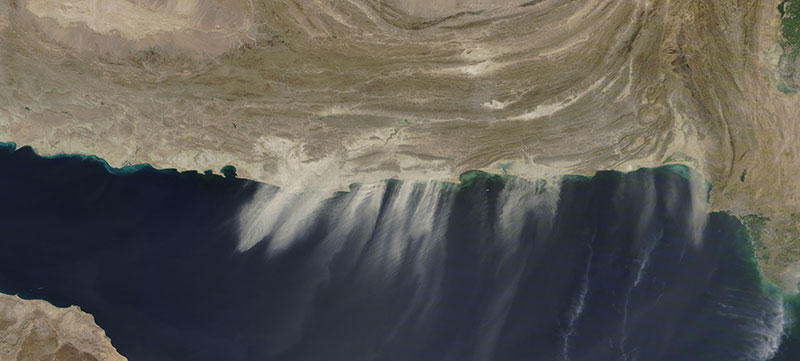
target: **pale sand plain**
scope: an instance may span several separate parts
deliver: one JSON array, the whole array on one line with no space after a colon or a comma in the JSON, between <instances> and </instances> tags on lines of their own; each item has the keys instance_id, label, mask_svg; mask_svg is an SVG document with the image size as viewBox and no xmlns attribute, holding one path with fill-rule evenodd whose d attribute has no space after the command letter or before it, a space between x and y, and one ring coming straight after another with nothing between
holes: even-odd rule
<instances>
[{"instance_id":1,"label":"pale sand plain","mask_svg":"<svg viewBox=\"0 0 800 361\"><path fill-rule=\"evenodd\" d=\"M713 184L709 209L729 211L747 221L750 214L769 218L753 228L763 242L757 251L765 277L794 293L800 277L800 95L779 91L781 56L778 0L624 0L558 1L474 0L470 1L368 0L333 1L313 0L254 2L242 0L4 0L0 6L0 140L31 146L41 154L75 153L99 155L115 167L146 162L158 168L206 170L234 164L240 176L296 190L341 190L351 183L367 183L389 178L409 180L455 180L461 172L474 169L501 173L500 165L510 164L509 173L531 179L571 174L590 175L601 169L629 170L675 162L693 166Z\"/></svg>"}]
</instances>

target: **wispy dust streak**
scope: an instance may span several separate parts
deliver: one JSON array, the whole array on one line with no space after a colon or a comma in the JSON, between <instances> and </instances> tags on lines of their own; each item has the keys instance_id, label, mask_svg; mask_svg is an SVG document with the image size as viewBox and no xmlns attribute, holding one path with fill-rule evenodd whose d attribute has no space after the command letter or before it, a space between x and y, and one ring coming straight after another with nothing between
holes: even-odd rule
<instances>
[{"instance_id":1,"label":"wispy dust streak","mask_svg":"<svg viewBox=\"0 0 800 361\"><path fill-rule=\"evenodd\" d=\"M780 346L788 325L783 303L780 297L769 300L771 308L765 308L748 312L725 312L732 308L740 311L742 302L748 302L748 296L737 289L728 289L718 297L722 299L718 303L720 307L717 311L717 315L737 321L742 329L750 334L748 341L750 352L742 356L745 361L764 361L771 360L776 354Z\"/></svg>"},{"instance_id":2,"label":"wispy dust streak","mask_svg":"<svg viewBox=\"0 0 800 361\"><path fill-rule=\"evenodd\" d=\"M494 296L491 300L480 327L481 336L475 352L475 360L491 360L514 297L517 293L521 277L528 260L528 252L517 252L529 237L521 237L526 222L536 220L536 234L531 236L537 239L545 239L551 230L560 196L560 181L555 181L550 187L544 182L531 182L513 177L506 185L500 195L497 203L498 215L496 222L497 238L491 245L501 249L502 258L497 272L511 276L506 279L499 281L493 292Z\"/></svg>"},{"instance_id":3,"label":"wispy dust streak","mask_svg":"<svg viewBox=\"0 0 800 361\"><path fill-rule=\"evenodd\" d=\"M594 253L593 245L596 234L595 232L587 245L589 250L588 257L582 278L581 278L579 291L577 296L573 301L573 302L568 319L566 331L562 335L561 361L570 361L569 354L570 347L569 345L570 339L575 331L575 323L581 315L586 305L586 299L589 289L589 279Z\"/></svg>"},{"instance_id":4,"label":"wispy dust streak","mask_svg":"<svg viewBox=\"0 0 800 361\"><path fill-rule=\"evenodd\" d=\"M659 194L656 187L654 175L649 172L641 172L633 175L632 181L627 177L622 179L614 196L614 209L623 212L631 203L638 206L635 219L627 220L620 220L634 223L633 230L631 237L632 245L631 256L635 264L630 283L625 290L623 312L621 324L619 349L626 361L633 350L626 350L628 333L629 309L631 294L635 288L639 285L652 253L663 234L663 227L659 224L653 225L659 220L655 217ZM621 229L629 228L628 224L621 224L616 228ZM652 229L659 229L659 233L655 235L651 234ZM631 197L636 197L637 202L631 202Z\"/></svg>"},{"instance_id":5,"label":"wispy dust streak","mask_svg":"<svg viewBox=\"0 0 800 361\"><path fill-rule=\"evenodd\" d=\"M258 189L249 203L245 205L238 217L239 229L239 238L238 251L244 251L248 250L260 242L267 235L271 232L280 215L284 210L288 202L289 194L281 193L278 188L259 185Z\"/></svg>"},{"instance_id":6,"label":"wispy dust streak","mask_svg":"<svg viewBox=\"0 0 800 361\"><path fill-rule=\"evenodd\" d=\"M692 238L695 244L699 244L702 240L705 229L708 222L708 201L709 189L706 180L699 174L694 172L690 172L689 184L690 186L690 193L692 202L690 223L692 231Z\"/></svg>"},{"instance_id":7,"label":"wispy dust streak","mask_svg":"<svg viewBox=\"0 0 800 361\"><path fill-rule=\"evenodd\" d=\"M321 207L325 198L323 194L318 192L294 193L279 190L280 189L261 185L251 201L239 214L239 235L240 241L238 247L240 251L248 250L263 240L266 236L272 236L268 248L270 254L277 254L290 247L292 242L305 232L315 219L314 215Z\"/></svg>"},{"instance_id":8,"label":"wispy dust streak","mask_svg":"<svg viewBox=\"0 0 800 361\"><path fill-rule=\"evenodd\" d=\"M416 279L416 287L413 295L405 311L389 338L395 337L403 327L408 327L421 338L431 331L426 325L430 320L441 296L440 291L444 274L445 255L445 235L454 194L443 189L441 182L429 182L425 184L414 184L417 205L411 217L407 228L409 247L415 251L405 256L412 258L412 271Z\"/></svg>"},{"instance_id":9,"label":"wispy dust streak","mask_svg":"<svg viewBox=\"0 0 800 361\"><path fill-rule=\"evenodd\" d=\"M402 343L408 336L420 341L430 338L431 325L447 305L441 303L447 292L445 281L448 243L447 234L451 216L458 191L441 182L414 183L393 181L353 186L351 192L329 197L316 193L293 194L263 185L240 213L240 251L250 250L260 242L266 242L267 257L276 257L308 237L312 227L319 233L305 261L306 277L298 289L297 303L291 317L299 325L305 325L318 290L329 281L338 282L340 274L348 274L348 280L377 293L401 284L410 297L396 312L393 323L381 340L387 344ZM633 308L650 278L649 273L658 269L654 255L670 225L679 227L678 234L691 250L693 245L700 247L707 221L707 182L696 174L690 174L687 182L662 182L653 172L643 171L622 177L610 197L613 203L603 212L613 212L614 221L603 225L603 233L628 239L621 248L630 264L625 271L618 295L620 307L611 330L614 350L624 361L637 358L632 331L639 325ZM561 196L560 181L549 183L510 178L503 186L494 209L481 209L471 221L490 228L493 233L479 243L478 261L486 260L491 268L483 270L491 280L484 308L479 311L476 327L468 333L476 335L470 348L470 360L493 360L506 325L525 272L539 256L531 244L553 239L554 223ZM587 241L588 253L573 292L564 305L566 323L559 334L554 358L567 361L573 353L581 317L590 317L590 292L596 289L589 276L604 257L603 248L594 243L599 228L595 224L594 233ZM744 317L739 323L753 340L742 360L765 361L773 357L780 344L785 323L782 303L777 299L773 307L759 314L726 315L722 317ZM739 296L732 294L720 298L723 304L738 302Z\"/></svg>"},{"instance_id":10,"label":"wispy dust streak","mask_svg":"<svg viewBox=\"0 0 800 361\"><path fill-rule=\"evenodd\" d=\"M304 193L295 198L290 210L279 226L275 229L274 234L268 246L268 254L278 254L291 246L296 239L303 235L314 222L317 212L323 208L325 197L320 193Z\"/></svg>"}]
</instances>

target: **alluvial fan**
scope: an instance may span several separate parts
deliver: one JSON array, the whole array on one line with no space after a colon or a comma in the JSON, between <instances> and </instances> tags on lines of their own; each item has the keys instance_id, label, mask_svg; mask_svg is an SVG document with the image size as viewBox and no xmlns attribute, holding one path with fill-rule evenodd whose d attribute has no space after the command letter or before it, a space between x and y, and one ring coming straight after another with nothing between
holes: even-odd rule
<instances>
[{"instance_id":1,"label":"alluvial fan","mask_svg":"<svg viewBox=\"0 0 800 361\"><path fill-rule=\"evenodd\" d=\"M120 353L132 360L545 360L790 360L794 350L781 341L793 339L782 299L762 283L746 233L735 217L706 211L707 183L684 167L668 167L536 181L472 172L462 175L461 184L437 182L420 183L393 181L352 186L350 191L333 194L289 193L275 187L237 179L144 169L134 172L112 174L91 158L44 159L24 148L0 154L0 197L5 205L0 211L0 290L46 300L61 306L74 304L93 315Z\"/></svg>"}]
</instances>

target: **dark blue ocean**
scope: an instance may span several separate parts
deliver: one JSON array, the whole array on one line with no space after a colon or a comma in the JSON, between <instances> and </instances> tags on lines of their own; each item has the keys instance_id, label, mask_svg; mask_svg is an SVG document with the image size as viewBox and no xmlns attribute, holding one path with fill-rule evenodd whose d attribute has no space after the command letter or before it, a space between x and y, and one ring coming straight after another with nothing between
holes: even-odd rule
<instances>
[{"instance_id":1,"label":"dark blue ocean","mask_svg":"<svg viewBox=\"0 0 800 361\"><path fill-rule=\"evenodd\" d=\"M723 213L705 213L706 185L688 168L677 166L638 170L630 173L600 172L592 177L569 177L547 182L473 172L462 175L462 184L398 182L351 186L350 193L286 192L275 187L237 178L229 168L226 176L153 169L147 166L112 170L98 158L71 156L42 158L28 148L0 147L0 292L46 300L58 306L77 305L94 316L121 354L134 361L188 360L365 361L573 360L578 361L675 361L800 360L798 336L790 332L798 300L780 294L760 277L746 229L733 217Z\"/></svg>"}]
</instances>

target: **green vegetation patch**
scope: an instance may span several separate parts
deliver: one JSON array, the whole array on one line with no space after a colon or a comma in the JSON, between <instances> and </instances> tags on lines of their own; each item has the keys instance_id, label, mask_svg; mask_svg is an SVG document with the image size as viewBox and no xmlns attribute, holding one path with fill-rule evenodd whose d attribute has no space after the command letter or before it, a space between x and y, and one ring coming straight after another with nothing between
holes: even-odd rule
<instances>
[{"instance_id":1,"label":"green vegetation patch","mask_svg":"<svg viewBox=\"0 0 800 361\"><path fill-rule=\"evenodd\" d=\"M762 240L764 230L770 220L769 218L754 214L751 214L740 218L745 227L743 230L749 233L744 236L752 241L757 259L766 261L768 256L766 252L766 246Z\"/></svg>"},{"instance_id":2,"label":"green vegetation patch","mask_svg":"<svg viewBox=\"0 0 800 361\"><path fill-rule=\"evenodd\" d=\"M780 62L781 79L777 86L778 90L786 94L792 94L800 90L800 85L795 78L796 71L800 71L800 64L797 60L800 53L800 0L788 1L790 0L783 0L778 6L781 18L781 37L779 44L783 51Z\"/></svg>"},{"instance_id":3,"label":"green vegetation patch","mask_svg":"<svg viewBox=\"0 0 800 361\"><path fill-rule=\"evenodd\" d=\"M783 82L780 82L777 87L779 91L783 92L785 94L792 94L797 92L796 90L788 88Z\"/></svg>"},{"instance_id":4,"label":"green vegetation patch","mask_svg":"<svg viewBox=\"0 0 800 361\"><path fill-rule=\"evenodd\" d=\"M795 59L800 49L800 2L795 2L784 0L779 4L778 9L782 17L781 26L782 39L780 45L783 47L785 55L791 56L791 59Z\"/></svg>"},{"instance_id":5,"label":"green vegetation patch","mask_svg":"<svg viewBox=\"0 0 800 361\"><path fill-rule=\"evenodd\" d=\"M510 169L511 168L513 164L509 162L510 163L500 163L498 166L502 171L504 175L507 175L508 173L508 169Z\"/></svg>"}]
</instances>

